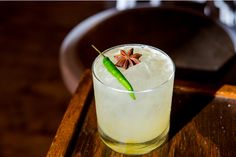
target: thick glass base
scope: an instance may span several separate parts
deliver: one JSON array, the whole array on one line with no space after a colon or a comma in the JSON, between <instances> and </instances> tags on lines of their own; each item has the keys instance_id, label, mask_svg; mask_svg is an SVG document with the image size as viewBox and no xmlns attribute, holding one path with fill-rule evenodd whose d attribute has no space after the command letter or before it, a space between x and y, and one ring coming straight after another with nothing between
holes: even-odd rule
<instances>
[{"instance_id":1,"label":"thick glass base","mask_svg":"<svg viewBox=\"0 0 236 157\"><path fill-rule=\"evenodd\" d=\"M165 142L168 138L169 127L168 127L158 136L152 140L142 143L123 143L115 140L109 137L99 128L99 131L101 139L105 144L113 150L120 153L130 155L139 155L148 153L160 146Z\"/></svg>"}]
</instances>

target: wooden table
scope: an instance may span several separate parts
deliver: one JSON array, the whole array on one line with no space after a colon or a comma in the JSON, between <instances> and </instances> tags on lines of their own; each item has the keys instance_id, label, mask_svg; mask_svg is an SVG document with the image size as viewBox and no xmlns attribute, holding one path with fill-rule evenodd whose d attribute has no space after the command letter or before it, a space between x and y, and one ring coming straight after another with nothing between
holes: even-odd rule
<instances>
[{"instance_id":1,"label":"wooden table","mask_svg":"<svg viewBox=\"0 0 236 157\"><path fill-rule=\"evenodd\" d=\"M145 157L156 157L160 156L177 157L220 157L231 157L236 156L236 152L235 148L236 142L236 86L226 85L220 87L212 87L202 86L196 83L177 80L175 82L171 116L171 127L168 142L163 145L160 149L157 149L148 154L142 156ZM87 70L84 74L76 91L72 98L47 155L49 157L73 156L74 157L119 157L126 156L113 151L102 143L98 136L96 118L95 105L92 86L91 71Z\"/></svg>"}]
</instances>

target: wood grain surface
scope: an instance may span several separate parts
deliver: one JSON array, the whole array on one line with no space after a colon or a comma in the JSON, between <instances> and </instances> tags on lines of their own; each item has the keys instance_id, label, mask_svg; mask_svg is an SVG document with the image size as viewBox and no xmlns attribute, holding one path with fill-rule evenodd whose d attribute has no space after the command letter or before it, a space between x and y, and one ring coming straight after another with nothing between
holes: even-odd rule
<instances>
[{"instance_id":1,"label":"wood grain surface","mask_svg":"<svg viewBox=\"0 0 236 157\"><path fill-rule=\"evenodd\" d=\"M217 89L190 82L182 81L176 81L175 83L174 92L171 115L171 127L168 142L158 149L156 149L150 153L142 156L145 157L157 157L161 156L176 157L190 156L193 157L232 157L236 155L234 147L236 143L235 137L236 133L235 127L236 117L236 86L227 86ZM74 123L82 119L82 123L75 128L73 124L74 131L66 131L72 126L68 126L70 119L63 120L49 152L48 155L54 154L54 156L92 157L129 157L113 151L101 142L97 130L97 125L94 99L92 90L89 90L88 86L91 87L91 74L87 71L80 84L77 91L69 105L64 117L69 117L75 114L80 115L85 115L79 119L73 119ZM81 102L74 103L78 96L84 97L87 94L88 99ZM71 144L61 144L67 137L74 137L69 139ZM86 109L83 112L80 108L83 103ZM78 110L74 110L71 106L77 106ZM67 153L62 152L59 150L66 150ZM83 88L85 90L79 90Z\"/></svg>"}]
</instances>

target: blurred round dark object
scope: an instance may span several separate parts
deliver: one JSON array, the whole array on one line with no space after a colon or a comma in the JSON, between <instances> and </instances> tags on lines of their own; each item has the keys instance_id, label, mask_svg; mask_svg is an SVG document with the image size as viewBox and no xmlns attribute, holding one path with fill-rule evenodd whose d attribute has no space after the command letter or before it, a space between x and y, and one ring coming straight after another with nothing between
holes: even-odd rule
<instances>
[{"instance_id":1,"label":"blurred round dark object","mask_svg":"<svg viewBox=\"0 0 236 157\"><path fill-rule=\"evenodd\" d=\"M96 14L78 25L69 33L62 45L60 57L60 61L63 78L69 90L73 92L75 89L82 71L86 68L91 68L91 65L97 54L91 47L91 43L97 46L100 50L104 50L115 45L129 43L140 43L154 46L164 50L167 54L171 56L175 63L177 68L177 78L188 79L190 74L198 74L200 80L207 76L199 76L200 75L196 72L217 73L234 56L234 45L226 32L221 26L209 18L199 12L185 8L175 7L140 7L136 8L119 11L112 9Z\"/></svg>"}]
</instances>

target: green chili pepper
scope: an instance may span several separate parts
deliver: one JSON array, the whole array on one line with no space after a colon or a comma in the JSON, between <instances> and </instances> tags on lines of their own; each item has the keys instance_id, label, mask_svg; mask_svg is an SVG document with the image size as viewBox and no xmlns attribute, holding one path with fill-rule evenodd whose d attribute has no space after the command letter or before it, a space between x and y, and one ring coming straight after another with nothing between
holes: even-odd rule
<instances>
[{"instance_id":1,"label":"green chili pepper","mask_svg":"<svg viewBox=\"0 0 236 157\"><path fill-rule=\"evenodd\" d=\"M134 91L131 85L127 79L125 77L113 63L109 58L104 55L93 45L91 45L97 52L103 56L103 64L108 71L124 86L128 91ZM130 93L130 95L134 100L136 99L134 93Z\"/></svg>"}]
</instances>

